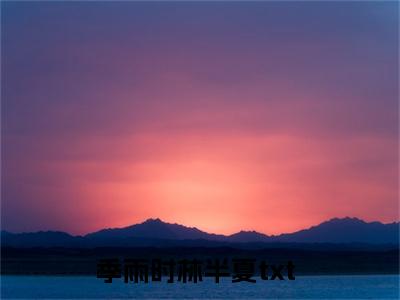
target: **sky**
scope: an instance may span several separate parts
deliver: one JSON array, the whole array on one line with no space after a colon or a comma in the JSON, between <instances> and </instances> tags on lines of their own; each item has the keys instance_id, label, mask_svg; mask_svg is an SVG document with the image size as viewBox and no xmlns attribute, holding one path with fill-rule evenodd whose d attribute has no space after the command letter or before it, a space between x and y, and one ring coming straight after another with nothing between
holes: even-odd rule
<instances>
[{"instance_id":1,"label":"sky","mask_svg":"<svg viewBox=\"0 0 400 300\"><path fill-rule=\"evenodd\" d=\"M399 220L398 191L398 2L108 2L39 2L2 2L1 39L2 86L1 127L2 138L1 219L2 229L15 232L45 230L60 230L75 234L83 234L104 228L128 226L152 218L197 227L208 232L230 234L240 230L255 230L268 234L275 234L303 229L334 217L356 217L369 221L393 222Z\"/></svg>"}]
</instances>

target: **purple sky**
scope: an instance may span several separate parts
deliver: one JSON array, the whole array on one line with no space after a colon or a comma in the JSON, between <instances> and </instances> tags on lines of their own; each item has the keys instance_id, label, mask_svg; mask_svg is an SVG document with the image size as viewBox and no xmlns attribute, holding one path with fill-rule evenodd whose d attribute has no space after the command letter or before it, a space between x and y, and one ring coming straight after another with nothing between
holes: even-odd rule
<instances>
[{"instance_id":1,"label":"purple sky","mask_svg":"<svg viewBox=\"0 0 400 300\"><path fill-rule=\"evenodd\" d=\"M398 221L398 2L305 2L150 2L2 2L2 228L10 231L62 230L81 234L101 228L128 225L153 217L198 227L212 232L229 233L239 229L253 229L267 233L279 233L300 229L332 217L355 216L367 220Z\"/></svg>"}]
</instances>

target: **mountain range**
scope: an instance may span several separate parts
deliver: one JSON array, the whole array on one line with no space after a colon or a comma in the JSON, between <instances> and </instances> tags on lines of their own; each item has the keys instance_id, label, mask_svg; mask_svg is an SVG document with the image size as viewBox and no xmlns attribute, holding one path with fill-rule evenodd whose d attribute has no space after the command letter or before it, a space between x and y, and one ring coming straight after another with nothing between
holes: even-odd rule
<instances>
[{"instance_id":1,"label":"mountain range","mask_svg":"<svg viewBox=\"0 0 400 300\"><path fill-rule=\"evenodd\" d=\"M269 236L255 231L243 231L230 235L224 235L208 233L193 227L188 227L181 225L164 222L159 219L148 219L142 223L122 228L110 228L87 234L83 236L74 236L64 232L54 231L44 231L25 233L12 233L5 231L1 231L1 247L121 247L154 246L158 247L179 246L199 246L203 247L214 246L261 246L289 244L366 244L377 245L384 244L399 245L399 222L385 224L378 222L368 222L355 218L345 218L335 218L309 228L292 233Z\"/></svg>"}]
</instances>

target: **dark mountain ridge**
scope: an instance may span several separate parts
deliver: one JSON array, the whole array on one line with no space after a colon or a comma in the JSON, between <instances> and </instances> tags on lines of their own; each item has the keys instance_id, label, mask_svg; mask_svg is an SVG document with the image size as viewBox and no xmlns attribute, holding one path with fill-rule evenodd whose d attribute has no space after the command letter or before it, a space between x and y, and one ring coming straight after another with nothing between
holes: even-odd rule
<instances>
[{"instance_id":1,"label":"dark mountain ridge","mask_svg":"<svg viewBox=\"0 0 400 300\"><path fill-rule=\"evenodd\" d=\"M264 246L275 244L308 244L317 243L340 244L369 244L373 245L384 244L399 245L399 222L385 224L378 222L368 222L355 218L335 218L312 227L292 233L270 236L254 231L243 231L230 235L209 234L194 227L187 227L182 225L163 222L159 219L149 219L142 223L122 228L113 228L105 229L82 236L72 236L65 232L51 231L43 231L31 233L12 233L5 231L1 231L1 238L2 246L17 247L116 247L156 246L160 247L173 246L237 246L241 244Z\"/></svg>"}]
</instances>

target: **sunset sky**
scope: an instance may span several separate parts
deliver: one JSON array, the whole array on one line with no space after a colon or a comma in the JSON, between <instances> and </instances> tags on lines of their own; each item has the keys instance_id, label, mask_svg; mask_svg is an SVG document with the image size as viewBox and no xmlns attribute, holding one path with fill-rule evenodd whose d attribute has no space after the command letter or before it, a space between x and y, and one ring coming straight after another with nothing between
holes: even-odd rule
<instances>
[{"instance_id":1,"label":"sunset sky","mask_svg":"<svg viewBox=\"0 0 400 300\"><path fill-rule=\"evenodd\" d=\"M371 221L398 222L398 2L186 2L70 2L2 2L2 229L12 231L62 230L74 234L83 234L106 227L122 227L158 217L165 221L197 227L208 232L230 234L242 229L274 234L302 229L334 217L352 216Z\"/></svg>"}]
</instances>

